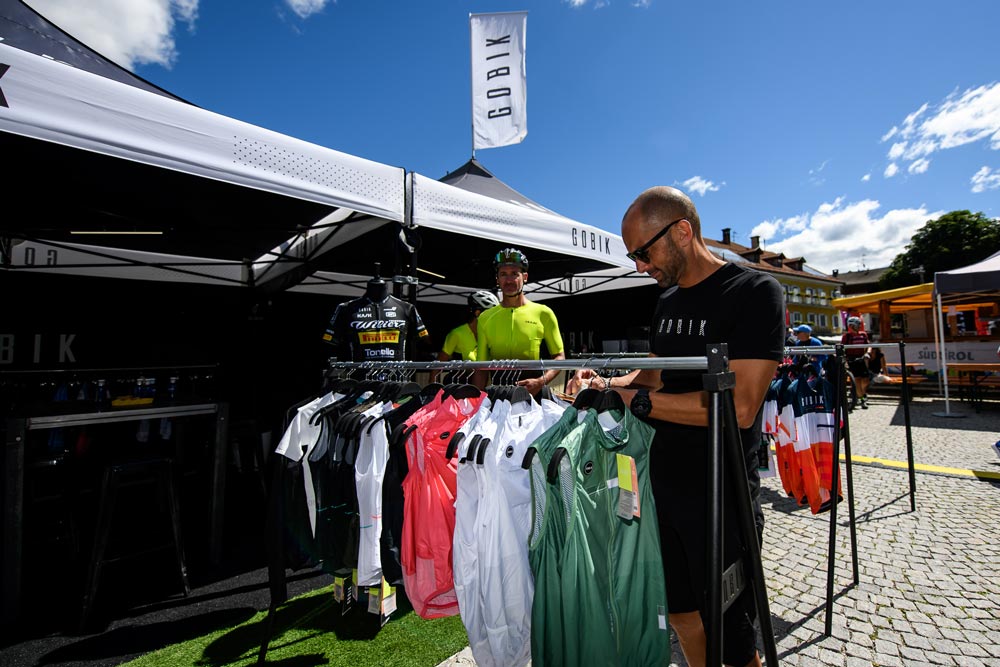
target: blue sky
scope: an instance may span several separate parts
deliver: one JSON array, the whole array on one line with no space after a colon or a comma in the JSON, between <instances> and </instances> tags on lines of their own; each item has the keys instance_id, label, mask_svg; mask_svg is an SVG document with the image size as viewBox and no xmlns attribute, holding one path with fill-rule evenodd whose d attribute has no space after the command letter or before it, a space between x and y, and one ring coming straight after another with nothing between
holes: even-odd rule
<instances>
[{"instance_id":1,"label":"blue sky","mask_svg":"<svg viewBox=\"0 0 1000 667\"><path fill-rule=\"evenodd\" d=\"M336 0L26 0L32 6L73 35L152 82L204 108L318 144L437 178L463 164L471 155L469 14L527 10L528 135L522 144L477 151L477 159L509 185L562 215L618 233L624 208L646 187L663 184L684 188L697 203L706 237L720 239L722 227L732 228L735 241L748 245L750 235L760 235L766 248L805 259L824 272L886 266L925 222L949 210L966 209L1000 217L1000 58L995 45L1000 6L996 0L835 2L777 0L704 2L597 0L457 1Z\"/></svg>"}]
</instances>

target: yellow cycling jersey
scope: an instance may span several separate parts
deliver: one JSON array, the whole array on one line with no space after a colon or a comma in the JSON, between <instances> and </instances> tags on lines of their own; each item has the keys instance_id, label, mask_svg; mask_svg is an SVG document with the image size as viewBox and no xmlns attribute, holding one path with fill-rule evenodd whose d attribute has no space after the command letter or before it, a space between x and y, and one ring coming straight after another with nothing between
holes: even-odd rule
<instances>
[{"instance_id":1,"label":"yellow cycling jersey","mask_svg":"<svg viewBox=\"0 0 1000 667\"><path fill-rule=\"evenodd\" d=\"M477 358L477 339L475 335L468 324L462 324L449 332L445 338L442 349L445 354L452 358L457 353L463 361L475 361Z\"/></svg>"},{"instance_id":2,"label":"yellow cycling jersey","mask_svg":"<svg viewBox=\"0 0 1000 667\"><path fill-rule=\"evenodd\" d=\"M545 341L549 354L553 356L563 352L564 348L556 317L552 309L544 305L529 301L522 306L511 308L496 306L481 313L478 322L478 336L477 359L481 361L500 359L513 359L536 360L540 359L541 342Z\"/></svg>"}]
</instances>

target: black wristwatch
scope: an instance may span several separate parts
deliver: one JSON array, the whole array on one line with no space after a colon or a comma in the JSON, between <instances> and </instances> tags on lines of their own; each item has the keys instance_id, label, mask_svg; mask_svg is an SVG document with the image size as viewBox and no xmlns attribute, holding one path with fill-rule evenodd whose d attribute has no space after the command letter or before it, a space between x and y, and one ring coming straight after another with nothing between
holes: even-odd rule
<instances>
[{"instance_id":1,"label":"black wristwatch","mask_svg":"<svg viewBox=\"0 0 1000 667\"><path fill-rule=\"evenodd\" d=\"M638 417L643 418L647 417L651 413L652 405L649 395L648 389L640 389L636 391L630 403L630 409L633 414Z\"/></svg>"}]
</instances>

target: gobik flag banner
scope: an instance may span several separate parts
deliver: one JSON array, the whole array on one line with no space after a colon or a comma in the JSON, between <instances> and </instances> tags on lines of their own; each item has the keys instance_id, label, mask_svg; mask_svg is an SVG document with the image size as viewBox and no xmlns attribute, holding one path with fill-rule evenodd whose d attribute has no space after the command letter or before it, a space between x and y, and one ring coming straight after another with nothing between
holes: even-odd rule
<instances>
[{"instance_id":1,"label":"gobik flag banner","mask_svg":"<svg viewBox=\"0 0 1000 667\"><path fill-rule=\"evenodd\" d=\"M527 12L509 12L492 14L470 14L470 28L472 67L473 150L503 146L521 142L527 134L525 45Z\"/></svg>"}]
</instances>

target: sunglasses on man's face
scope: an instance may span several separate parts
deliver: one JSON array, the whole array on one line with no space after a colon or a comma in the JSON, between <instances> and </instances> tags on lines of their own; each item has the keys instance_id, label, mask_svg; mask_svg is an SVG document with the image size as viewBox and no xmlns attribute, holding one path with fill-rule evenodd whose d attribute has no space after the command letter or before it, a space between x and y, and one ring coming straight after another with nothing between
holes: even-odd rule
<instances>
[{"instance_id":1,"label":"sunglasses on man's face","mask_svg":"<svg viewBox=\"0 0 1000 667\"><path fill-rule=\"evenodd\" d=\"M680 218L669 223L655 235L645 243L637 249L626 254L627 258L632 261L641 261L648 264L650 260L648 252L650 247L670 230L673 226L687 218Z\"/></svg>"}]
</instances>

